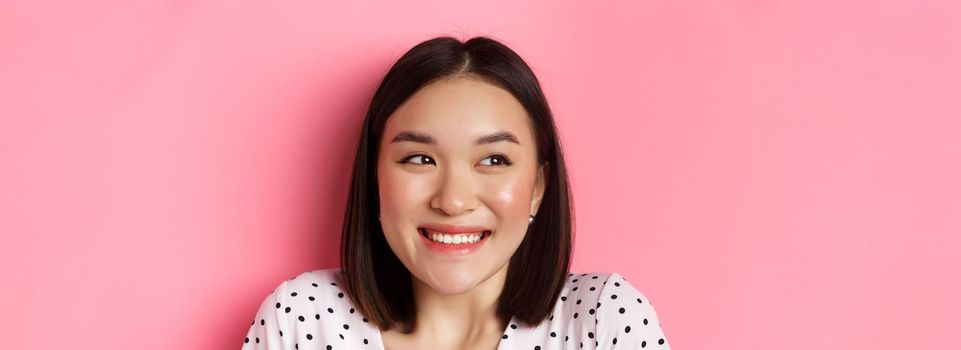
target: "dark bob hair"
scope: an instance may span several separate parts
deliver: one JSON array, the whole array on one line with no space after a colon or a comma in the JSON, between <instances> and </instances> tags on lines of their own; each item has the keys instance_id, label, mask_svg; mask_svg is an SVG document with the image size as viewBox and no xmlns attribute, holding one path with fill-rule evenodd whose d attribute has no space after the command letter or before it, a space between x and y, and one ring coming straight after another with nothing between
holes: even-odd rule
<instances>
[{"instance_id":1,"label":"dark bob hair","mask_svg":"<svg viewBox=\"0 0 961 350\"><path fill-rule=\"evenodd\" d=\"M387 119L406 100L418 90L439 78L462 77L478 78L508 91L521 103L530 118L536 140L538 165L547 164L545 189L537 217L529 226L525 237L510 261L504 288L498 302L497 315L505 324L513 317L529 325L536 325L549 316L568 276L572 253L573 217L567 173L552 114L536 78L529 66L513 51L502 43L488 37L475 37L463 42L451 37L438 37L417 44L402 56L388 71L373 96L362 129L356 154L342 229L341 248L341 270L344 288L361 313L382 330L392 329L398 321L410 325L415 317L411 274L388 246L378 218L379 210L378 186L376 169L379 147Z\"/></svg>"}]
</instances>

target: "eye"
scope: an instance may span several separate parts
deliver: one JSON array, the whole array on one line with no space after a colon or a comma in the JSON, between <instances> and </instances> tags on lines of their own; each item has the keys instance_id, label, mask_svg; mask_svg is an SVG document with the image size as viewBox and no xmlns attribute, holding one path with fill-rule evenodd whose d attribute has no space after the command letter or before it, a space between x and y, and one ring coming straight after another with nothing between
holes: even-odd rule
<instances>
[{"instance_id":1,"label":"eye","mask_svg":"<svg viewBox=\"0 0 961 350\"><path fill-rule=\"evenodd\" d=\"M494 154L484 159L499 159L496 164L491 164L494 166L509 166L513 164L510 160L510 159L503 155L499 154Z\"/></svg>"},{"instance_id":2,"label":"eye","mask_svg":"<svg viewBox=\"0 0 961 350\"><path fill-rule=\"evenodd\" d=\"M429 159L431 164L432 162L433 164L433 159L429 156L421 154L416 154L407 157L400 161L400 163L408 163L409 160L417 157L421 157L424 159ZM416 163L412 163L418 165L422 165L424 164Z\"/></svg>"},{"instance_id":3,"label":"eye","mask_svg":"<svg viewBox=\"0 0 961 350\"><path fill-rule=\"evenodd\" d=\"M513 163L509 158L504 155L498 154L494 154L483 159L492 159L490 166L509 166L513 164ZM410 160L419 157L426 162L422 163L411 163L417 165L425 165L428 163L434 163L433 159L429 156L422 154L415 154L402 159L399 163L403 164L410 163L410 161Z\"/></svg>"}]
</instances>

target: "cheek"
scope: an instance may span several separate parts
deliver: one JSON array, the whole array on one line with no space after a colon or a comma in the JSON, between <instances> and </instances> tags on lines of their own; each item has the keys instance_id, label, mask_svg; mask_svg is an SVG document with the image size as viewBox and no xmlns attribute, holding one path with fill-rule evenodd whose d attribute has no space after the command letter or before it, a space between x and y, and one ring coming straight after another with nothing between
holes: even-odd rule
<instances>
[{"instance_id":1,"label":"cheek","mask_svg":"<svg viewBox=\"0 0 961 350\"><path fill-rule=\"evenodd\" d=\"M401 172L388 170L378 174L378 181L380 205L380 213L383 218L391 218L391 220L406 220L403 216L408 215L408 211L416 210L426 199L425 194L428 193L424 184L412 180L409 175Z\"/></svg>"},{"instance_id":2,"label":"cheek","mask_svg":"<svg viewBox=\"0 0 961 350\"><path fill-rule=\"evenodd\" d=\"M504 178L491 183L486 191L490 196L490 203L495 214L502 217L523 216L529 215L531 201L532 190L526 179L521 175L516 177Z\"/></svg>"}]
</instances>

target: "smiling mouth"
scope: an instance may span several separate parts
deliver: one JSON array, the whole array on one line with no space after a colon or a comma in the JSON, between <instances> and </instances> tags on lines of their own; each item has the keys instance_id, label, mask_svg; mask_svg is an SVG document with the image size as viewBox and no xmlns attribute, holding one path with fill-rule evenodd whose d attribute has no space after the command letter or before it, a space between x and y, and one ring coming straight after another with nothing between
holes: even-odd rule
<instances>
[{"instance_id":1,"label":"smiling mouth","mask_svg":"<svg viewBox=\"0 0 961 350\"><path fill-rule=\"evenodd\" d=\"M417 229L420 234L426 238L430 240L432 240L430 235L426 229L418 227ZM477 241L481 241L489 237L492 233L492 232L488 230L489 231L483 231L481 236L479 240ZM468 236L470 235L462 234L449 234L440 232L436 232L443 235L456 236Z\"/></svg>"}]
</instances>

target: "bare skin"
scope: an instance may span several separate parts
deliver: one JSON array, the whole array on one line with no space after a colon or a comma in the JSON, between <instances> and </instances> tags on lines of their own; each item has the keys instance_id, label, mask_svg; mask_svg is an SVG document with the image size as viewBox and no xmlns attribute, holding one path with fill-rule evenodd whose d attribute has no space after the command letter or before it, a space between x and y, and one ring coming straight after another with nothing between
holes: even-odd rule
<instances>
[{"instance_id":1,"label":"bare skin","mask_svg":"<svg viewBox=\"0 0 961 350\"><path fill-rule=\"evenodd\" d=\"M380 333L386 349L467 349L496 350L506 326L496 317L496 305L504 286L509 261L526 235L529 215L536 215L544 190L546 164L537 165L534 133L525 109L508 91L479 79L468 77L443 78L426 86L405 101L388 119L378 158L378 175L381 223L385 237L392 250L411 273L416 310L414 324L399 326ZM416 228L426 223L483 226L493 232L477 250L467 255L453 256L435 253L427 248ZM402 131L413 131L433 137L434 144L412 141L391 142ZM495 143L477 144L479 137L508 133L518 142L503 139Z\"/></svg>"},{"instance_id":2,"label":"bare skin","mask_svg":"<svg viewBox=\"0 0 961 350\"><path fill-rule=\"evenodd\" d=\"M415 332L410 325L402 325L381 334L386 350L405 349L435 349L439 350L452 349L470 349L483 350L496 349L507 326L495 317L493 312L496 308L496 299L489 300L491 295L500 294L506 275L506 264L505 267L494 276L467 294L451 298L443 298L428 286L414 279L415 299L424 301L417 304L416 315L416 323L423 325ZM465 314L457 314L457 309L467 309ZM443 324L437 324L438 320L444 320ZM458 334L454 333L458 330L466 330Z\"/></svg>"}]
</instances>

